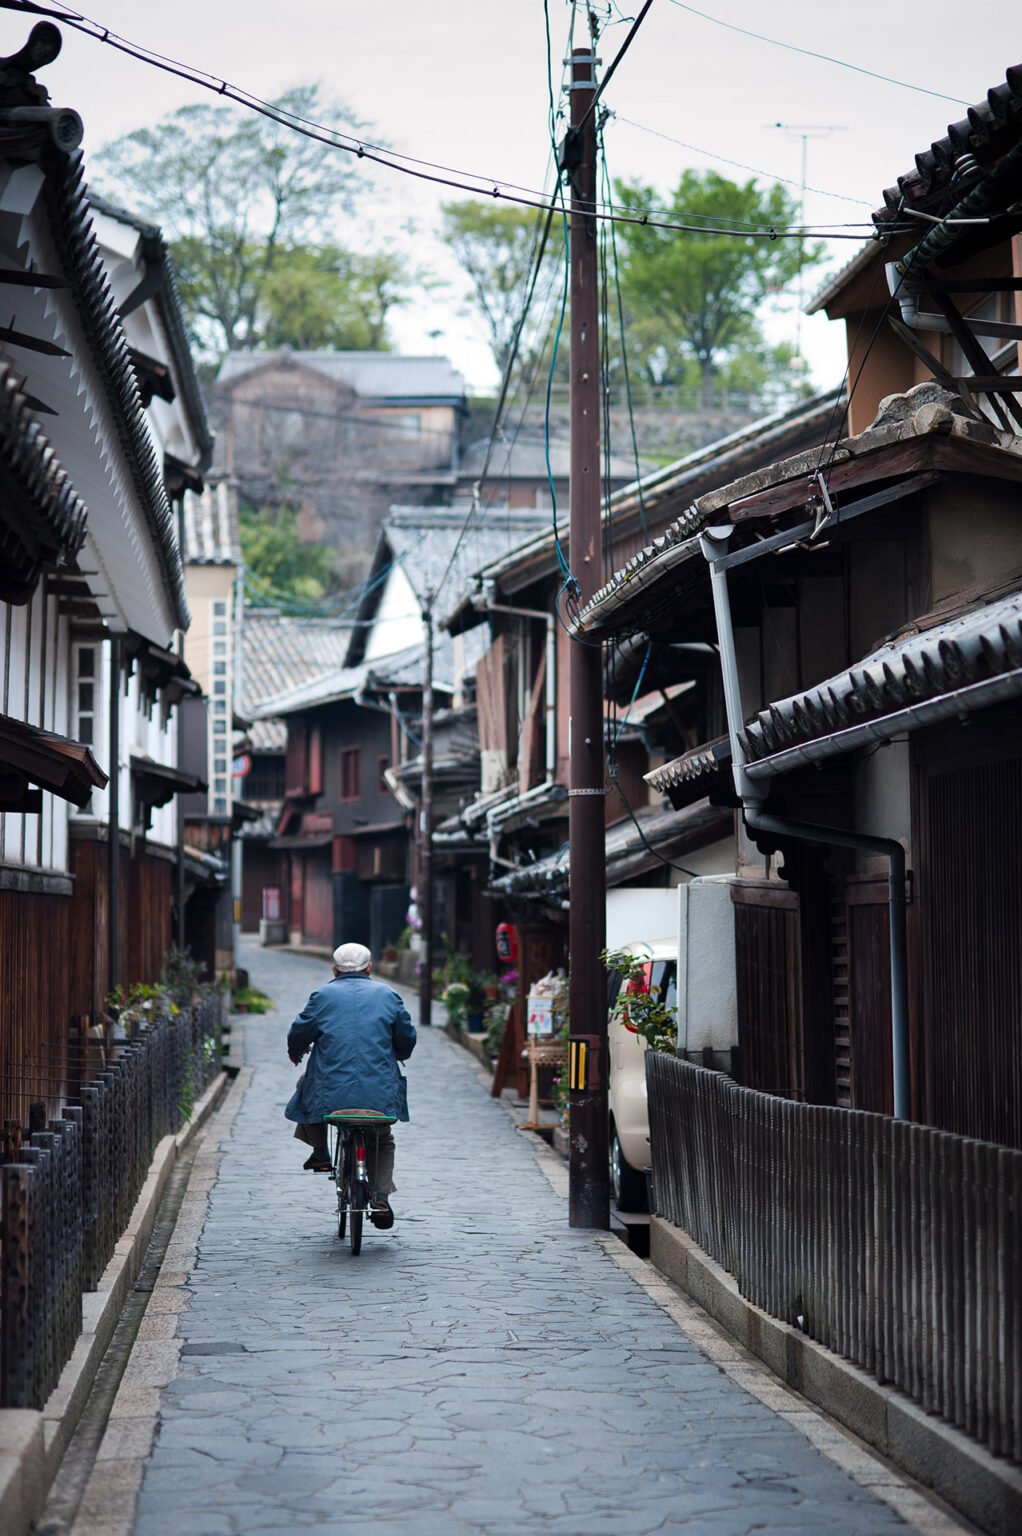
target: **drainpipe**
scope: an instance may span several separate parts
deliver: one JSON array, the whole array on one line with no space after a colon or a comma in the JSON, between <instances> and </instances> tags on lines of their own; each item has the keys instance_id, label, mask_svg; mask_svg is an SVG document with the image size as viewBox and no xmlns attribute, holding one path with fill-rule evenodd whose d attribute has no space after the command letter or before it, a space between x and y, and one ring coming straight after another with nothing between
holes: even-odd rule
<instances>
[{"instance_id":1,"label":"drainpipe","mask_svg":"<svg viewBox=\"0 0 1022 1536\"><path fill-rule=\"evenodd\" d=\"M123 638L118 634L113 634L110 641L109 720L108 724L110 772L108 804L108 991L113 991L121 982L120 909L120 844L119 823L120 819L121 741L120 731L121 715L121 692L123 657Z\"/></svg>"},{"instance_id":2,"label":"drainpipe","mask_svg":"<svg viewBox=\"0 0 1022 1536\"><path fill-rule=\"evenodd\" d=\"M894 1118L910 1119L907 974L907 946L905 900L905 850L897 840L799 822L762 812L766 789L748 777L742 729L744 723L725 561L732 527L708 528L700 537L701 550L709 565L723 679L735 791L742 804L745 822L751 830L823 845L846 847L857 851L881 855L888 860L892 1063Z\"/></svg>"}]
</instances>

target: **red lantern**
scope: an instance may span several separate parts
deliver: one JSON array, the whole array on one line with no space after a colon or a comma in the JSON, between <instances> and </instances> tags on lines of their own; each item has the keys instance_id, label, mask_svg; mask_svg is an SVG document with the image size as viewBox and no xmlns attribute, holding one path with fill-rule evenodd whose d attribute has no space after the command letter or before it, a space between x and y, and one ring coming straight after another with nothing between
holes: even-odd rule
<instances>
[{"instance_id":1,"label":"red lantern","mask_svg":"<svg viewBox=\"0 0 1022 1536\"><path fill-rule=\"evenodd\" d=\"M497 926L495 938L497 956L500 962L506 965L515 963L518 958L518 946L517 933L514 925L507 923L502 923Z\"/></svg>"}]
</instances>

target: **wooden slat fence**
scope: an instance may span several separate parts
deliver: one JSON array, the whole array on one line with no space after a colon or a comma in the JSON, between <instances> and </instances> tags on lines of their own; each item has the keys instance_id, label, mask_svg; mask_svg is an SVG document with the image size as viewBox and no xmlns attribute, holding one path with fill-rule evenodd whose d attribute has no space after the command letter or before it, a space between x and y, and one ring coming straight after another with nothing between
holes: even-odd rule
<instances>
[{"instance_id":1,"label":"wooden slat fence","mask_svg":"<svg viewBox=\"0 0 1022 1536\"><path fill-rule=\"evenodd\" d=\"M734 1276L743 1297L913 1397L921 1406L982 1441L993 1452L1022 1462L1022 1152L871 1113L794 1102L760 1093L677 1058L650 1052L646 1055L656 1212L685 1231Z\"/></svg>"},{"instance_id":2,"label":"wooden slat fence","mask_svg":"<svg viewBox=\"0 0 1022 1536\"><path fill-rule=\"evenodd\" d=\"M36 1104L30 1123L21 1130L7 1122L0 1174L0 1406L42 1408L69 1357L82 1326L82 1293L95 1288L130 1217L159 1139L175 1130L219 1069L222 997L216 993L173 1017L163 1013L134 1028L131 1037L115 1046L109 1063L85 1081L71 1084L58 1118L46 1119L45 1105Z\"/></svg>"}]
</instances>

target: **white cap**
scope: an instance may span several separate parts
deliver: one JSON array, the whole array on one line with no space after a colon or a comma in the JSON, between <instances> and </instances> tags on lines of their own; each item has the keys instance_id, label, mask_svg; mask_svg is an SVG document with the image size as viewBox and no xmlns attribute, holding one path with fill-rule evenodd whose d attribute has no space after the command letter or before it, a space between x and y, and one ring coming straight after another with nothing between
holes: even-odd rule
<instances>
[{"instance_id":1,"label":"white cap","mask_svg":"<svg viewBox=\"0 0 1022 1536\"><path fill-rule=\"evenodd\" d=\"M362 944L350 942L339 945L333 952L333 962L340 973L358 973L367 971L371 964L371 954L369 949Z\"/></svg>"}]
</instances>

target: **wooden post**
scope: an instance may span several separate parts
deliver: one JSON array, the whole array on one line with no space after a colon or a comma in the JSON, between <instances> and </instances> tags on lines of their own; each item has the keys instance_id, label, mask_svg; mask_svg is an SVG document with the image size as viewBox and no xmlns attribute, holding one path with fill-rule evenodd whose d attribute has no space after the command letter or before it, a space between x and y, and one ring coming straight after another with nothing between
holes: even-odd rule
<instances>
[{"instance_id":1,"label":"wooden post","mask_svg":"<svg viewBox=\"0 0 1022 1536\"><path fill-rule=\"evenodd\" d=\"M573 1227L609 1229L606 985L600 955L605 943L605 788L602 651L598 644L575 642L570 647L570 777L569 800L570 889L569 940L569 1004L571 1032L597 1038L595 1085L572 1091L570 1104L569 1219ZM570 261L570 307L571 431L569 560L581 605L601 586L600 357L598 331L598 264L595 220L591 217L596 198L595 54L591 48L575 48L571 56L571 127L565 141L564 165L571 181Z\"/></svg>"},{"instance_id":2,"label":"wooden post","mask_svg":"<svg viewBox=\"0 0 1022 1536\"><path fill-rule=\"evenodd\" d=\"M432 830L433 810L433 628L432 593L427 593L421 611L426 632L425 672L422 712L422 782L420 808L419 903L424 944L424 961L419 990L420 1007L419 1016L420 1027L430 1026L432 1022L433 970L434 964L433 922Z\"/></svg>"}]
</instances>

